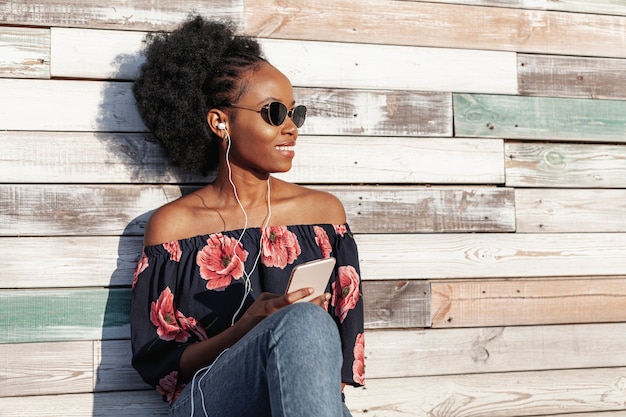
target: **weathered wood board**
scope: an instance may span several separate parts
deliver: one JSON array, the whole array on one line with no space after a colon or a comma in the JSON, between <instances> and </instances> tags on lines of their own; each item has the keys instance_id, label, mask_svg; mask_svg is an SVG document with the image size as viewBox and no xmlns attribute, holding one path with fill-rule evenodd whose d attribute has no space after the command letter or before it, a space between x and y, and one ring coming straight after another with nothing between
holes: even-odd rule
<instances>
[{"instance_id":1,"label":"weathered wood board","mask_svg":"<svg viewBox=\"0 0 626 417\"><path fill-rule=\"evenodd\" d=\"M626 146L619 144L575 144L561 143L505 141L506 173L506 187L515 187L598 188L626 188Z\"/></svg>"},{"instance_id":2,"label":"weathered wood board","mask_svg":"<svg viewBox=\"0 0 626 417\"><path fill-rule=\"evenodd\" d=\"M83 81L73 80L28 80L0 78L0 90L4 93L0 98L0 130L45 131L128 132L143 132L147 130L139 115L132 92L132 82ZM434 92L414 92L302 88L295 90L294 94L300 102L309 106L306 124L300 129L300 133L306 135L411 136L452 136L452 99L450 93Z\"/></svg>"},{"instance_id":3,"label":"weathered wood board","mask_svg":"<svg viewBox=\"0 0 626 417\"><path fill-rule=\"evenodd\" d=\"M537 97L455 94L453 98L454 104L455 134L460 136L481 137L492 137L512 139L547 140L565 140L595 142L624 142L626 137L626 101L579 99L547 97Z\"/></svg>"},{"instance_id":4,"label":"weathered wood board","mask_svg":"<svg viewBox=\"0 0 626 417\"><path fill-rule=\"evenodd\" d=\"M471 5L478 6L501 7L529 9L576 12L595 14L626 15L626 8L621 0L595 0L591 1L585 0L508 0L504 1L500 0L401 0L404 1L412 1Z\"/></svg>"},{"instance_id":5,"label":"weathered wood board","mask_svg":"<svg viewBox=\"0 0 626 417\"><path fill-rule=\"evenodd\" d=\"M269 39L259 39L267 60L288 76L293 85L310 87L400 90L453 91L504 94L513 94L517 93L516 56L511 52L498 52L462 49L413 47L409 46L354 44L348 45L339 43ZM144 33L115 31L62 28L52 28L52 77L64 77L105 79L131 79L138 76L138 67L145 61L141 53Z\"/></svg>"},{"instance_id":6,"label":"weathered wood board","mask_svg":"<svg viewBox=\"0 0 626 417\"><path fill-rule=\"evenodd\" d=\"M431 308L432 328L452 327L473 327L604 322L626 322L626 278L589 278L583 279L568 278L549 280L476 280L431 282L432 303Z\"/></svg>"},{"instance_id":7,"label":"weathered wood board","mask_svg":"<svg viewBox=\"0 0 626 417\"><path fill-rule=\"evenodd\" d=\"M175 0L157 4L140 0L114 0L103 3L94 2L89 0L51 1L12 0L0 2L0 24L10 25L79 27L100 28L114 28L120 30L171 30L187 17L192 11L218 19L229 19L239 23L242 19L244 0L212 0L208 2L199 2L192 0Z\"/></svg>"},{"instance_id":8,"label":"weathered wood board","mask_svg":"<svg viewBox=\"0 0 626 417\"><path fill-rule=\"evenodd\" d=\"M518 54L518 76L519 94L523 95L586 98L615 99L626 99L626 60L610 58L590 58Z\"/></svg>"},{"instance_id":9,"label":"weathered wood board","mask_svg":"<svg viewBox=\"0 0 626 417\"><path fill-rule=\"evenodd\" d=\"M561 415L564 410L602 416L601 411L622 411L626 396L622 386L626 367L510 373L491 373L466 375L407 378L376 379L369 381L367 389L347 390L347 404L356 404L352 409L353 416L372 417L388 417L415 416L424 417L453 415L468 417L509 417L523 412L525 416L548 415Z\"/></svg>"},{"instance_id":10,"label":"weathered wood board","mask_svg":"<svg viewBox=\"0 0 626 417\"><path fill-rule=\"evenodd\" d=\"M0 77L21 78L41 78L45 79L50 78L50 31L47 29L25 28L0 26Z\"/></svg>"},{"instance_id":11,"label":"weathered wood board","mask_svg":"<svg viewBox=\"0 0 626 417\"><path fill-rule=\"evenodd\" d=\"M386 280L482 278L623 276L626 268L626 233L551 233L529 234L495 233L448 233L444 234L355 234L359 250L362 277L366 280ZM4 248L1 260L3 272L0 276L0 288L85 287L130 285L133 272L141 251L141 236L118 237L114 236L60 236L56 237L16 237L0 238L0 246ZM23 254L37 252L39 261L35 263Z\"/></svg>"},{"instance_id":12,"label":"weathered wood board","mask_svg":"<svg viewBox=\"0 0 626 417\"><path fill-rule=\"evenodd\" d=\"M125 185L112 186L108 185L20 185L0 186L0 198L7 202L0 214L0 236L40 236L45 229L47 236L142 235L148 218L155 209L197 189L198 186L152 185L139 186ZM487 231L515 231L514 193L512 189L479 187L468 189L461 187L452 188L379 186L374 188L362 186L313 186L313 188L329 192L340 198L344 205L351 228L355 233L409 233Z\"/></svg>"},{"instance_id":13,"label":"weathered wood board","mask_svg":"<svg viewBox=\"0 0 626 417\"><path fill-rule=\"evenodd\" d=\"M599 190L591 189L515 189L516 232L521 233L564 232L604 232L609 233L626 231L626 189L603 189Z\"/></svg>"},{"instance_id":14,"label":"weathered wood board","mask_svg":"<svg viewBox=\"0 0 626 417\"><path fill-rule=\"evenodd\" d=\"M0 343L25 343L49 341L106 340L130 337L130 306L131 290L127 288L71 288L55 289L17 290L0 290L0 312L5 319L0 324ZM366 328L412 328L430 326L430 289L428 283L420 281L365 281L363 292L368 295L369 302L365 310Z\"/></svg>"},{"instance_id":15,"label":"weathered wood board","mask_svg":"<svg viewBox=\"0 0 626 417\"><path fill-rule=\"evenodd\" d=\"M425 330L379 330L366 332L367 378L371 379L506 372L560 369L603 368L623 365L625 353L623 347L626 336L625 323L597 324L501 327ZM0 379L0 397L53 394L65 394L122 390L144 390L149 388L130 365L131 355L130 340L118 340L33 343L0 345L0 355L9 359L0 373L7 378ZM573 344L579 349L570 349Z\"/></svg>"},{"instance_id":16,"label":"weathered wood board","mask_svg":"<svg viewBox=\"0 0 626 417\"><path fill-rule=\"evenodd\" d=\"M296 0L257 0L246 2L244 22L245 32L255 36L290 39L325 40L339 42L359 42L375 44L411 45L569 55L626 57L626 39L622 35L626 30L626 20L621 16L570 13L450 4L436 4L425 2L358 0L343 1L340 8L331 0L319 0L302 8ZM278 13L266 13L268 9L278 10Z\"/></svg>"},{"instance_id":17,"label":"weathered wood board","mask_svg":"<svg viewBox=\"0 0 626 417\"><path fill-rule=\"evenodd\" d=\"M322 136L300 136L297 141L296 154L291 171L275 177L302 184L361 184L365 183L384 184L504 184L504 149L502 139L454 138L434 138ZM0 172L1 181L8 183L134 183L184 183L205 184L213 180L213 176L204 177L192 175L168 163L159 146L151 142L151 137L140 133L133 134L87 133L0 132L0 139L5 145L0 151L0 160L7 169Z\"/></svg>"}]
</instances>

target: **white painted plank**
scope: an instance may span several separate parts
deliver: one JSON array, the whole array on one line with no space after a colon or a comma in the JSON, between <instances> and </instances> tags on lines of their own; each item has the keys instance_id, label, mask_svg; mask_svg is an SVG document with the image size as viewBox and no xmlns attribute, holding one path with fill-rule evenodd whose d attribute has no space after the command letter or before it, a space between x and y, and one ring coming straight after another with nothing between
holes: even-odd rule
<instances>
[{"instance_id":1,"label":"white painted plank","mask_svg":"<svg viewBox=\"0 0 626 417\"><path fill-rule=\"evenodd\" d=\"M0 199L7 202L0 214L0 236L41 236L44 229L47 236L142 235L149 215L157 208L197 189L198 185L179 186L173 185L98 185L20 184L16 185L0 185ZM310 187L332 193L342 201L353 233L410 233L482 231L487 232L511 232L515 230L514 190L497 187L355 186L314 186Z\"/></svg>"},{"instance_id":2,"label":"white painted plank","mask_svg":"<svg viewBox=\"0 0 626 417\"><path fill-rule=\"evenodd\" d=\"M495 184L504 182L504 157L502 141L498 139L472 139L412 138L390 137L385 138L340 136L334 137L310 136L303 135L298 138L293 168L288 173L275 176L302 184L363 183L422 183L437 184L470 183ZM142 134L119 134L80 132L59 133L53 132L0 132L0 138L4 145L0 150L0 162L4 168L0 173L2 181L13 183L129 183L190 182L205 183L213 179L192 175L169 165L159 146L148 142L149 136Z\"/></svg>"},{"instance_id":3,"label":"white painted plank","mask_svg":"<svg viewBox=\"0 0 626 417\"><path fill-rule=\"evenodd\" d=\"M0 27L0 77L19 78L50 78L50 29L23 28L9 27Z\"/></svg>"},{"instance_id":4,"label":"white painted plank","mask_svg":"<svg viewBox=\"0 0 626 417\"><path fill-rule=\"evenodd\" d=\"M460 49L411 47L407 46L352 44L325 42L260 39L264 53L271 63L286 74L294 85L312 87L434 91L480 92L503 94L515 94L517 90L517 65L515 53ZM62 77L130 79L138 75L137 67L145 60L141 54L142 33L60 28L52 28L52 75Z\"/></svg>"},{"instance_id":5,"label":"white painted plank","mask_svg":"<svg viewBox=\"0 0 626 417\"><path fill-rule=\"evenodd\" d=\"M506 185L512 187L594 188L626 188L626 147L622 144L582 144L539 142L521 142L505 141L506 167Z\"/></svg>"},{"instance_id":6,"label":"white painted plank","mask_svg":"<svg viewBox=\"0 0 626 417\"><path fill-rule=\"evenodd\" d=\"M0 140L3 145L0 149L0 181L7 183L59 183L66 184L89 183L180 183L191 182L195 183L210 182L209 178L188 173L168 162L160 145L156 144L151 134L145 133L70 132L69 132L0 131Z\"/></svg>"},{"instance_id":7,"label":"white painted plank","mask_svg":"<svg viewBox=\"0 0 626 417\"><path fill-rule=\"evenodd\" d=\"M624 347L626 340L626 323L593 324L467 328L412 330L387 330L367 331L365 337L366 367L368 379L502 372L513 372L539 370L615 367L626 365L626 353Z\"/></svg>"},{"instance_id":8,"label":"white painted plank","mask_svg":"<svg viewBox=\"0 0 626 417\"><path fill-rule=\"evenodd\" d=\"M128 132L142 132L146 131L135 104L131 82L112 82L77 80L28 80L0 79L0 89L7 94L0 96L0 130ZM319 135L430 136L452 136L452 99L450 93L382 91L367 90L363 91L339 90L296 89L294 95L309 106L310 113L307 117L307 123L300 130L300 134Z\"/></svg>"},{"instance_id":9,"label":"white painted plank","mask_svg":"<svg viewBox=\"0 0 626 417\"><path fill-rule=\"evenodd\" d=\"M524 234L491 234L487 234L377 235L357 235L356 239L360 249L362 275L368 279L431 279L489 277L542 277L616 275L623 275L626 270L626 234L618 233Z\"/></svg>"},{"instance_id":10,"label":"white painted plank","mask_svg":"<svg viewBox=\"0 0 626 417\"><path fill-rule=\"evenodd\" d=\"M162 401L161 396L154 390L146 391L130 391L106 393L90 394L48 395L37 396L15 397L0 398L0 416L13 417L109 417L113 416L120 417L146 417L167 416L169 411L167 403Z\"/></svg>"},{"instance_id":11,"label":"white painted plank","mask_svg":"<svg viewBox=\"0 0 626 417\"><path fill-rule=\"evenodd\" d=\"M298 145L292 169L288 173L275 175L290 182L306 182L316 177L320 182L333 183L444 183L496 184L504 182L504 164L503 143L499 140L466 139L462 138L446 139L429 138L425 141L413 138L397 139L369 137L327 137L323 143L303 140ZM323 157L319 157L321 150Z\"/></svg>"},{"instance_id":12,"label":"white painted plank","mask_svg":"<svg viewBox=\"0 0 626 417\"><path fill-rule=\"evenodd\" d=\"M216 19L224 19L233 20L237 23L241 21L244 7L244 0L212 0L208 2L200 2L196 0L178 0L163 2L116 0L110 0L106 2L97 2L90 0L42 0L12 0L0 2L0 14L2 21L11 24L42 26L70 26L104 28L114 28L124 30L170 30L177 26L193 12Z\"/></svg>"},{"instance_id":13,"label":"white painted plank","mask_svg":"<svg viewBox=\"0 0 626 417\"><path fill-rule=\"evenodd\" d=\"M367 280L471 278L548 277L623 276L626 269L626 233L584 233L526 234L484 233L464 234L355 234L359 249L362 277ZM135 265L141 250L141 237L36 237L0 238L0 247L4 248L0 256L3 273L0 277L0 288L19 288L130 285ZM40 262L34 263L23 254L32 252L34 247L37 251Z\"/></svg>"},{"instance_id":14,"label":"white painted plank","mask_svg":"<svg viewBox=\"0 0 626 417\"><path fill-rule=\"evenodd\" d=\"M93 369L93 341L80 341L78 342L34 343L18 344L0 344L0 357L4 359L0 371L0 397L5 397L29 395L39 395L82 392L88 392L92 390L94 378Z\"/></svg>"},{"instance_id":15,"label":"white painted plank","mask_svg":"<svg viewBox=\"0 0 626 417\"><path fill-rule=\"evenodd\" d=\"M0 79L0 130L86 131L145 131L146 129L141 120L131 93L130 83L109 83L97 81L37 80Z\"/></svg>"},{"instance_id":16,"label":"white painted plank","mask_svg":"<svg viewBox=\"0 0 626 417\"><path fill-rule=\"evenodd\" d=\"M626 323L572 325L496 327L468 329L382 330L366 331L367 380L386 378L529 371L538 370L618 367L626 363L626 353L623 348L626 341ZM0 345L0 356L10 359L0 373L1 397L71 393L98 392L150 389L130 365L131 355L130 340L58 342ZM93 366L91 359L93 348Z\"/></svg>"},{"instance_id":17,"label":"white painted plank","mask_svg":"<svg viewBox=\"0 0 626 417\"><path fill-rule=\"evenodd\" d=\"M130 285L136 263L141 252L142 237L130 237L122 238L111 236L101 237L66 237L60 238L40 237L32 238L24 237L0 239L0 246L5 254L0 254L0 263L2 270L0 277L0 288L77 287L86 286L100 287L122 285ZM39 262L32 263L26 255L35 249L41 257ZM9 255L6 251L16 251Z\"/></svg>"},{"instance_id":18,"label":"white painted plank","mask_svg":"<svg viewBox=\"0 0 626 417\"><path fill-rule=\"evenodd\" d=\"M504 1L500 0L401 0L404 1L412 1L434 3L465 4L467 5L530 9L556 11L575 12L593 14L626 15L626 8L622 0L557 0L508 0Z\"/></svg>"},{"instance_id":19,"label":"white painted plank","mask_svg":"<svg viewBox=\"0 0 626 417\"><path fill-rule=\"evenodd\" d=\"M595 414L604 411L622 411L626 402L626 391L623 387L626 376L626 368L600 368L600 369L505 373L427 377L419 378L395 378L366 381L366 389L346 389L347 401L355 417L404 417L408 415L422 417L445 416L482 417L508 417L521 414L529 416L584 412Z\"/></svg>"},{"instance_id":20,"label":"white painted plank","mask_svg":"<svg viewBox=\"0 0 626 417\"><path fill-rule=\"evenodd\" d=\"M52 27L50 31L51 37L51 65L50 72L53 77L106 79L131 80L136 78L139 73L139 66L145 61L144 56L140 54L146 32L111 30L74 29L68 28Z\"/></svg>"},{"instance_id":21,"label":"white painted plank","mask_svg":"<svg viewBox=\"0 0 626 417\"><path fill-rule=\"evenodd\" d=\"M599 190L593 189L581 189L577 190L565 189L515 189L515 196L517 233L568 232L626 232L626 190L618 189Z\"/></svg>"}]
</instances>

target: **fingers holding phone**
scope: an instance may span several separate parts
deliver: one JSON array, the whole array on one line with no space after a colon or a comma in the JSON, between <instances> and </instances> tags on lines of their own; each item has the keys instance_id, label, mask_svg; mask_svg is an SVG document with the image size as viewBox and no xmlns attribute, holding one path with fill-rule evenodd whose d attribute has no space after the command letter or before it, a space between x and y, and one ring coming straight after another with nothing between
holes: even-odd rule
<instances>
[{"instance_id":1,"label":"fingers holding phone","mask_svg":"<svg viewBox=\"0 0 626 417\"><path fill-rule=\"evenodd\" d=\"M291 297L295 297L292 302L310 301L323 307L330 300L330 294L325 292L332 272L336 262L335 258L331 257L312 261L302 264L296 266L292 271L289 283L287 286L286 294ZM312 293L309 289L313 289Z\"/></svg>"}]
</instances>

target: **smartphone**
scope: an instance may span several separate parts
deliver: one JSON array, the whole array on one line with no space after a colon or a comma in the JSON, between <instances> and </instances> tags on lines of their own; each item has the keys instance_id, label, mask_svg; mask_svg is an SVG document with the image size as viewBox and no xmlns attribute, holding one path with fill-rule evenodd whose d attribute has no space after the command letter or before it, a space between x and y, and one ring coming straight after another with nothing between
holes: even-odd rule
<instances>
[{"instance_id":1,"label":"smartphone","mask_svg":"<svg viewBox=\"0 0 626 417\"><path fill-rule=\"evenodd\" d=\"M287 288L286 294L303 288L310 287L314 289L313 294L297 301L309 301L321 295L325 292L327 285L336 262L333 256L328 258L320 259L311 261L295 266L292 271Z\"/></svg>"}]
</instances>

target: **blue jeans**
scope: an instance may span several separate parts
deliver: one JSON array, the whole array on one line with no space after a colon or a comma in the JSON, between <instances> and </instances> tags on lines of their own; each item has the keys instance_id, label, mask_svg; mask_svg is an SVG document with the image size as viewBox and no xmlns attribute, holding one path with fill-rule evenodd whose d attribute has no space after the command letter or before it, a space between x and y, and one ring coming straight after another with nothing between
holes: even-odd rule
<instances>
[{"instance_id":1,"label":"blue jeans","mask_svg":"<svg viewBox=\"0 0 626 417\"><path fill-rule=\"evenodd\" d=\"M262 321L233 346L218 357L208 371L197 372L194 383L190 382L170 409L170 417L247 417L334 417L351 416L342 400L340 371L342 359L339 336L336 325L327 312L312 303L296 303L274 313Z\"/></svg>"}]
</instances>

